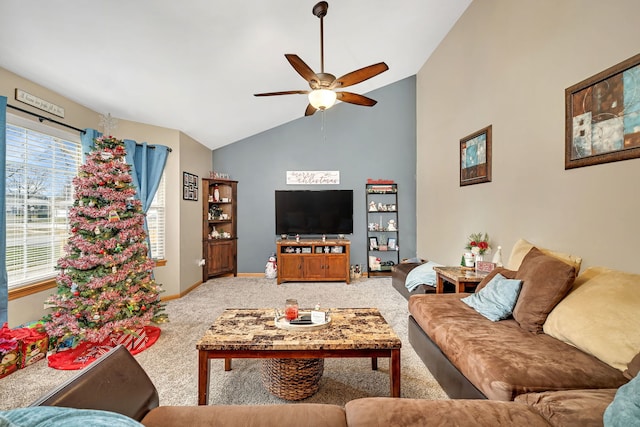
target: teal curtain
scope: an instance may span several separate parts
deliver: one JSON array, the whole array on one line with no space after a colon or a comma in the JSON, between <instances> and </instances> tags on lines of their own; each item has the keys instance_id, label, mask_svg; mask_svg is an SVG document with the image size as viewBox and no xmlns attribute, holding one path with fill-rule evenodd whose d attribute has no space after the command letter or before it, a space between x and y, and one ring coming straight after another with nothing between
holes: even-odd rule
<instances>
[{"instance_id":1,"label":"teal curtain","mask_svg":"<svg viewBox=\"0 0 640 427\"><path fill-rule=\"evenodd\" d=\"M1 195L0 200L0 227L3 237L0 242L0 326L8 321L8 276L6 268L6 194L5 186L6 184L6 114L7 98L0 95L0 189Z\"/></svg>"},{"instance_id":2,"label":"teal curtain","mask_svg":"<svg viewBox=\"0 0 640 427\"><path fill-rule=\"evenodd\" d=\"M143 210L146 215L151 205L159 185L169 152L169 148L161 145L149 145L145 142L139 144L132 140L124 140L126 151L126 162L132 166L133 183L137 190L136 197L141 201ZM152 258L151 248L148 235L148 228L145 216L144 228L147 235L147 241L149 249L149 257Z\"/></svg>"}]
</instances>

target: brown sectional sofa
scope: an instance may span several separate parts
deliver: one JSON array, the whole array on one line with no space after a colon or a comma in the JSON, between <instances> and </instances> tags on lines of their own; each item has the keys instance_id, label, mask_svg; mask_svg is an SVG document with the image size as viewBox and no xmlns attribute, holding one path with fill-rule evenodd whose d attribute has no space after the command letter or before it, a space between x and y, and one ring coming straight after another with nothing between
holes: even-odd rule
<instances>
[{"instance_id":1,"label":"brown sectional sofa","mask_svg":"<svg viewBox=\"0 0 640 427\"><path fill-rule=\"evenodd\" d=\"M497 426L519 426L526 425L531 427L557 425L548 422L550 412L556 419L560 413L564 425L571 425L574 420L579 421L581 425L595 425L585 418L585 407L590 408L588 412L602 419L602 414L613 397L615 390L595 396L572 396L568 399L550 397L544 394L530 394L516 402L477 400L434 400L375 397L358 399L348 402L344 408L336 405L304 403L273 405L159 406L157 391L142 368L123 346L119 346L68 381L32 404L34 411L47 406L108 411L129 417L132 425L136 420L146 427L203 426L247 426L262 427L288 425L352 427L391 426L448 426L452 425ZM98 412L98 420L84 419L84 425L106 425ZM553 411L549 411L548 401L552 402Z\"/></svg>"}]
</instances>

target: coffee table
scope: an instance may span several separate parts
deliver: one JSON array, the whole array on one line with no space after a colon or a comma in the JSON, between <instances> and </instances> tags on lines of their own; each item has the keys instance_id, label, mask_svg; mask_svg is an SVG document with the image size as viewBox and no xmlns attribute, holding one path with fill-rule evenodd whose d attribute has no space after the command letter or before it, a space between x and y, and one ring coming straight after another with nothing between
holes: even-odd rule
<instances>
[{"instance_id":1,"label":"coffee table","mask_svg":"<svg viewBox=\"0 0 640 427\"><path fill-rule=\"evenodd\" d=\"M391 397L400 397L400 357L401 341L376 308L343 308L330 310L331 323L325 328L311 331L301 330L280 329L275 326L275 309L226 309L196 344L198 352L198 405L208 405L209 385L210 359L225 359L225 371L231 370L232 358L285 359L351 358L362 357L372 358L372 370L378 370L377 357L389 357L390 393Z\"/></svg>"}]
</instances>

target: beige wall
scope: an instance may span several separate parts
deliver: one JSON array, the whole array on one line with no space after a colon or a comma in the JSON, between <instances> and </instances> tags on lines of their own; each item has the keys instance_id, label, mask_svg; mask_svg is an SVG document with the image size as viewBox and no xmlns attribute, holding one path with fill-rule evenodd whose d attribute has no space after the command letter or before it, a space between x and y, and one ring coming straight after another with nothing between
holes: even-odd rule
<instances>
[{"instance_id":1,"label":"beige wall","mask_svg":"<svg viewBox=\"0 0 640 427\"><path fill-rule=\"evenodd\" d=\"M202 267L197 266L199 261L203 256L202 251L202 201L204 197L201 179L207 177L211 168L211 150L205 147L185 134L180 134L180 151L180 177L183 171L197 175L199 180L199 190L198 201L190 201L182 200L181 192L178 196L181 208L180 227L180 264L179 268L180 280L180 292L186 292L191 286L202 281Z\"/></svg>"},{"instance_id":2,"label":"beige wall","mask_svg":"<svg viewBox=\"0 0 640 427\"><path fill-rule=\"evenodd\" d=\"M569 170L564 170L564 92L566 88L638 53L640 1L634 0L601 1L597 0L475 0L420 71L417 80L417 175L418 255L449 265L459 263L467 237L472 232L489 232L494 246L502 245L505 263L515 241L522 237L542 246L578 254L584 258L584 266L601 265L640 273L637 255L640 167L640 159L630 160ZM459 139L490 124L493 124L493 182L459 187Z\"/></svg>"},{"instance_id":3,"label":"beige wall","mask_svg":"<svg viewBox=\"0 0 640 427\"><path fill-rule=\"evenodd\" d=\"M203 177L211 169L211 150L177 130L170 129L122 120L118 120L117 126L113 133L115 137L169 146L173 150L168 157L165 171L167 195L166 240L166 265L155 269L155 277L157 282L163 285L163 297L179 295L200 282L202 269L196 264L202 256L200 223L201 203L182 201L182 171L188 171ZM84 107L68 99L63 96L31 82L0 67L0 94L8 97L8 103L58 120L78 128L94 128L99 130L99 113ZM9 323L12 327L29 321L36 320L45 314L43 301L56 290L53 289L9 301ZM34 95L65 108L65 119L59 119L14 100L14 88L20 88ZM16 110L8 109L11 114ZM180 219L187 218L186 222Z\"/></svg>"}]
</instances>

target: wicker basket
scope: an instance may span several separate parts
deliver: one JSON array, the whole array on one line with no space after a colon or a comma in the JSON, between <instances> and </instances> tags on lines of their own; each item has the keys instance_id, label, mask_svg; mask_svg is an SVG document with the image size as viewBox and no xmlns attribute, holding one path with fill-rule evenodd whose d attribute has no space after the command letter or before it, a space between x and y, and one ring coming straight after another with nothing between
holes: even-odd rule
<instances>
[{"instance_id":1,"label":"wicker basket","mask_svg":"<svg viewBox=\"0 0 640 427\"><path fill-rule=\"evenodd\" d=\"M311 396L317 392L319 388L319 382L322 376L324 368L324 359L263 359L261 367L261 375L263 386L272 394L280 398L291 401L296 401L304 399Z\"/></svg>"}]
</instances>

